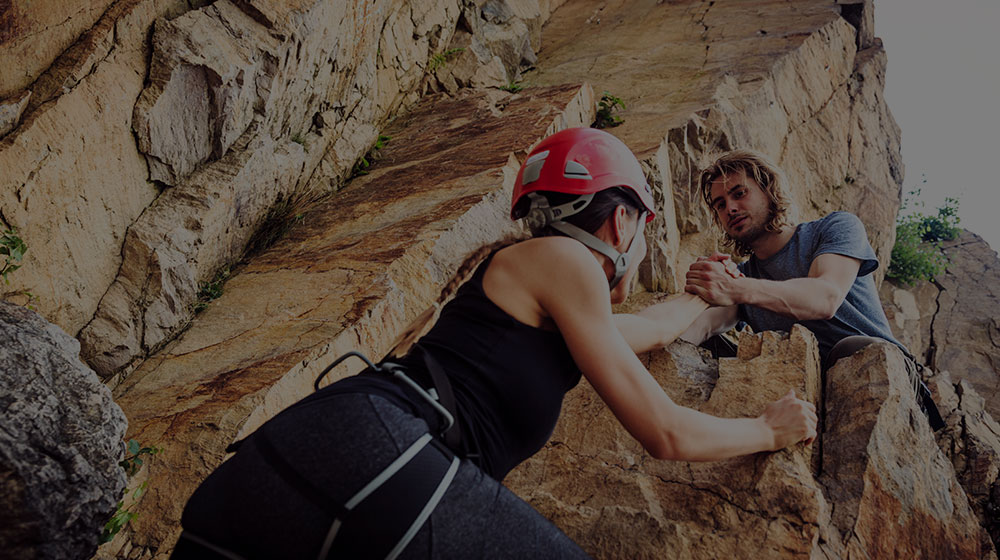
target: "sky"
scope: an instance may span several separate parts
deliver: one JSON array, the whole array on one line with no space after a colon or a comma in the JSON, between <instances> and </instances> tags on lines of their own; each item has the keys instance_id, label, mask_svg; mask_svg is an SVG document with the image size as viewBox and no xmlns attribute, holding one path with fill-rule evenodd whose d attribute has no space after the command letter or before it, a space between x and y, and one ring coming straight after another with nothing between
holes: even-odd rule
<instances>
[{"instance_id":1,"label":"sky","mask_svg":"<svg viewBox=\"0 0 1000 560\"><path fill-rule=\"evenodd\" d=\"M875 0L875 34L883 39L887 57L885 98L902 132L901 149L905 168L904 193L921 187L925 214L934 212L949 197L958 197L961 226L981 235L994 250L1000 250L1000 77L1000 0Z\"/></svg>"}]
</instances>

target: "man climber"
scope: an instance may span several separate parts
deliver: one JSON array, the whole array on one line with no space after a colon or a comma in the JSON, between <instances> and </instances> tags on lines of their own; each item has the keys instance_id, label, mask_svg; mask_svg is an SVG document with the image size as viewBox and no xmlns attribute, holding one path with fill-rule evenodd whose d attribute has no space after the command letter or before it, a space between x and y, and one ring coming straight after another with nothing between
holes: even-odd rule
<instances>
[{"instance_id":1,"label":"man climber","mask_svg":"<svg viewBox=\"0 0 1000 560\"><path fill-rule=\"evenodd\" d=\"M923 409L928 410L929 395L916 370L912 355L892 334L871 274L879 265L862 223L854 214L836 211L819 220L792 225L788 223L784 172L763 155L741 149L724 155L700 174L700 190L718 225L723 229L726 243L739 255L750 258L738 266L744 277L735 277L726 271L729 255L718 254L700 258L689 267L685 289L715 306L705 311L681 337L696 344L730 329L741 319L758 332L765 330L789 330L797 322L816 334L823 369L873 343L886 341L899 347L908 358L911 381Z\"/></svg>"}]
</instances>

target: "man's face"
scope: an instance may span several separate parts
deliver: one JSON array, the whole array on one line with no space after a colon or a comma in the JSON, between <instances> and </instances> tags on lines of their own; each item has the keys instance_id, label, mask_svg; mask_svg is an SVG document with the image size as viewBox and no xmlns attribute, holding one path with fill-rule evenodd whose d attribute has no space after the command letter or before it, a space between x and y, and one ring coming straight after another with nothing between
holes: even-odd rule
<instances>
[{"instance_id":1,"label":"man's face","mask_svg":"<svg viewBox=\"0 0 1000 560\"><path fill-rule=\"evenodd\" d=\"M724 231L732 238L747 246L765 233L765 224L771 219L770 200L756 181L741 170L720 177L711 184L711 207Z\"/></svg>"}]
</instances>

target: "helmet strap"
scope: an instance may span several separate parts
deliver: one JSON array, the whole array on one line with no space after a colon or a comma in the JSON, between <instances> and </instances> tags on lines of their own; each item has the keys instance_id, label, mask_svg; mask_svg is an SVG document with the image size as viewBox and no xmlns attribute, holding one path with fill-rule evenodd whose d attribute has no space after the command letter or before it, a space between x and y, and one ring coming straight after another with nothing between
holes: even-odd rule
<instances>
[{"instance_id":1,"label":"helmet strap","mask_svg":"<svg viewBox=\"0 0 1000 560\"><path fill-rule=\"evenodd\" d=\"M526 195L530 202L528 211L524 218L529 228L533 231L537 230L573 215L585 209L593 199L594 193L581 195L569 202L556 206L551 206L547 198L535 192Z\"/></svg>"},{"instance_id":2,"label":"helmet strap","mask_svg":"<svg viewBox=\"0 0 1000 560\"><path fill-rule=\"evenodd\" d=\"M563 234L579 241L588 247L608 257L614 265L614 275L609 281L609 289L614 289L624 276L632 259L635 258L638 246L635 239L644 234L645 217L647 213L645 211L640 213L639 220L636 231L625 252L621 253L599 238L565 221L555 221L548 224L549 226Z\"/></svg>"}]
</instances>

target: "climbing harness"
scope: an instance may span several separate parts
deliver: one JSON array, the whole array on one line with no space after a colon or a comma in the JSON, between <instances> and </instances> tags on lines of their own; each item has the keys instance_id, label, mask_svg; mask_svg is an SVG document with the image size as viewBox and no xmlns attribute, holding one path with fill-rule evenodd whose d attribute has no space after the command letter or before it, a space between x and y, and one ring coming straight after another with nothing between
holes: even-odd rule
<instances>
[{"instance_id":1,"label":"climbing harness","mask_svg":"<svg viewBox=\"0 0 1000 560\"><path fill-rule=\"evenodd\" d=\"M279 452L265 426L255 432L253 437L234 443L226 451L235 451L248 444L253 445L264 461L302 497L326 513L332 520L316 558L320 560L335 558L377 558L394 559L403 551L430 516L456 476L461 461L454 451L460 448L461 437L452 389L444 370L429 352L417 346L435 387L426 389L407 375L402 365L386 361L376 365L361 352L351 351L337 358L320 373L314 382L314 389L318 391L322 380L332 369L350 357L358 357L375 373L386 374L413 394L426 401L441 418L437 437L428 432L421 436L347 501L342 503L327 494L326 490L314 484ZM197 553L199 558L225 558L241 560L240 556L185 530L178 543L178 548Z\"/></svg>"},{"instance_id":2,"label":"climbing harness","mask_svg":"<svg viewBox=\"0 0 1000 560\"><path fill-rule=\"evenodd\" d=\"M362 353L355 351L348 352L336 359L319 374L314 382L314 389L318 391L322 380L332 369L350 357L356 357L364 361L368 368L377 373L389 374L393 379L407 387L433 407L443 418L443 427L439 433L450 449L458 449L461 441L460 425L455 421L456 411L454 396L450 383L442 367L432 355L418 345L413 346L422 356L434 387L426 390L406 375L404 366L383 360L380 366L374 363Z\"/></svg>"}]
</instances>

